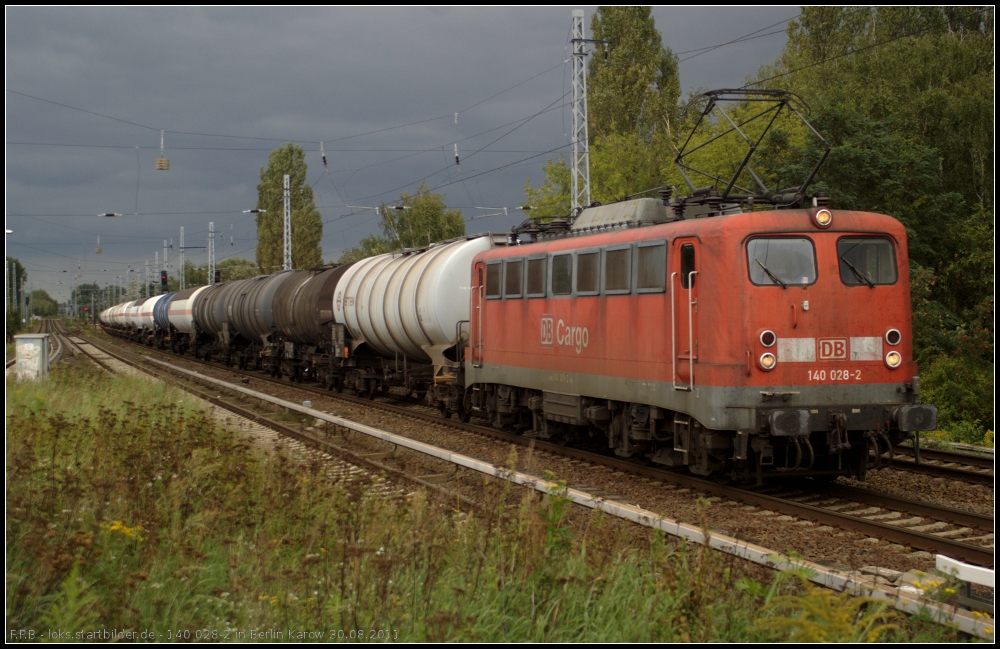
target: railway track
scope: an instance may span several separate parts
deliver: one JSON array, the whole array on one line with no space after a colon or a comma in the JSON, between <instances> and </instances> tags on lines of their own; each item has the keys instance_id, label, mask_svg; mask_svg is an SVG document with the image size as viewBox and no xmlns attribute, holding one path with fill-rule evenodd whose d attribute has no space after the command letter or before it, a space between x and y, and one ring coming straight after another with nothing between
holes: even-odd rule
<instances>
[{"instance_id":1,"label":"railway track","mask_svg":"<svg viewBox=\"0 0 1000 649\"><path fill-rule=\"evenodd\" d=\"M274 379L265 373L228 367L183 357L185 361L249 377L253 380L348 402L463 430L524 447L531 446L535 452L610 469L709 495L715 498L741 502L761 516L782 516L799 518L833 528L853 531L921 551L942 554L980 565L993 566L993 518L961 510L840 485L817 485L812 481L801 479L790 485L772 486L762 490L746 489L719 484L687 474L677 473L583 449L572 448L475 424L443 419L437 410L392 393L377 394L367 399L332 393L317 387ZM143 350L160 357L176 359L176 355L141 346ZM617 501L625 500L612 493L597 493L601 498Z\"/></svg>"},{"instance_id":2,"label":"railway track","mask_svg":"<svg viewBox=\"0 0 1000 649\"><path fill-rule=\"evenodd\" d=\"M963 480L971 483L993 485L995 478L993 457L961 452L919 448L920 461L917 461L915 449L909 446L898 446L893 449L893 466L905 470L955 480ZM883 459L888 460L888 455L884 455Z\"/></svg>"}]
</instances>

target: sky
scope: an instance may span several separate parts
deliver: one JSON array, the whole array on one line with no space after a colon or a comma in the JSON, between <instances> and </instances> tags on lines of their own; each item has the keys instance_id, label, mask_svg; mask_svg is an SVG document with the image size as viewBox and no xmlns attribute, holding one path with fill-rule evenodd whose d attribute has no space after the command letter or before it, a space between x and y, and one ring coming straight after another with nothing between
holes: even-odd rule
<instances>
[{"instance_id":1,"label":"sky","mask_svg":"<svg viewBox=\"0 0 1000 649\"><path fill-rule=\"evenodd\" d=\"M6 217L6 253L27 266L29 286L65 301L74 283L112 284L120 277L140 279L167 239L171 264L175 269L183 225L187 260L204 265L209 221L214 223L217 261L230 256L255 257L255 215L242 213L255 206L260 172L272 150L291 140L304 148L316 205L324 220L323 257L330 262L378 228L374 206L398 201L401 192L414 193L421 182L444 195L448 207L462 209L468 232L507 231L523 219L524 185L542 181L544 162L570 150L570 8L60 8L6 7L6 22ZM799 14L798 7L658 7L652 11L666 46L679 55L682 90L736 87L782 52L786 22ZM155 171L162 131L169 171ZM594 7L585 7L588 38ZM455 167L454 145L458 145L461 164ZM321 163L320 142L329 165Z\"/></svg>"}]
</instances>

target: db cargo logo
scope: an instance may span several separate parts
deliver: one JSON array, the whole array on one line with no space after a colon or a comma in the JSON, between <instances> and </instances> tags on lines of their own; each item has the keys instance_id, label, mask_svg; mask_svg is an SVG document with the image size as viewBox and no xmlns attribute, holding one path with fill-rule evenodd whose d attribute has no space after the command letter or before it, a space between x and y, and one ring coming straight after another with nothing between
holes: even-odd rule
<instances>
[{"instance_id":1,"label":"db cargo logo","mask_svg":"<svg viewBox=\"0 0 1000 649\"><path fill-rule=\"evenodd\" d=\"M819 346L819 360L844 360L848 359L848 339L844 338L822 338L818 340Z\"/></svg>"},{"instance_id":2,"label":"db cargo logo","mask_svg":"<svg viewBox=\"0 0 1000 649\"><path fill-rule=\"evenodd\" d=\"M567 347L574 348L576 353L580 354L583 349L589 346L589 329L585 327L568 326L561 318L555 323L552 315L544 314L541 319L541 345L545 347L551 347L555 344Z\"/></svg>"},{"instance_id":3,"label":"db cargo logo","mask_svg":"<svg viewBox=\"0 0 1000 649\"><path fill-rule=\"evenodd\" d=\"M550 347L553 345L554 337L554 320L552 314L543 314L541 317L541 345L544 347Z\"/></svg>"}]
</instances>

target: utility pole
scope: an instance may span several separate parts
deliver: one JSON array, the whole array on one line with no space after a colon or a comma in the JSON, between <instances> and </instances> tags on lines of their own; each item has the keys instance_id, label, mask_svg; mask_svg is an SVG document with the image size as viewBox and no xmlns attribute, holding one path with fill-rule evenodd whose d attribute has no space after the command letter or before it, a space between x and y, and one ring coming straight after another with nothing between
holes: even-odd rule
<instances>
[{"instance_id":1,"label":"utility pole","mask_svg":"<svg viewBox=\"0 0 1000 649\"><path fill-rule=\"evenodd\" d=\"M209 222L208 242L208 248L207 252L208 256L208 274L207 281L209 285L214 284L215 268L214 226L214 222Z\"/></svg>"},{"instance_id":2,"label":"utility pole","mask_svg":"<svg viewBox=\"0 0 1000 649\"><path fill-rule=\"evenodd\" d=\"M571 173L571 208L575 213L578 208L590 205L589 145L586 90L586 41L583 9L573 9L572 14L572 39L573 49L572 60L573 106L572 110L573 122L573 129Z\"/></svg>"},{"instance_id":3,"label":"utility pole","mask_svg":"<svg viewBox=\"0 0 1000 649\"><path fill-rule=\"evenodd\" d=\"M284 259L283 270L292 270L292 245L290 187L289 183L290 177L286 174L283 179L284 207Z\"/></svg>"},{"instance_id":4,"label":"utility pole","mask_svg":"<svg viewBox=\"0 0 1000 649\"><path fill-rule=\"evenodd\" d=\"M167 240L163 240L163 270L166 270L169 274L168 257L168 253Z\"/></svg>"},{"instance_id":5,"label":"utility pole","mask_svg":"<svg viewBox=\"0 0 1000 649\"><path fill-rule=\"evenodd\" d=\"M179 290L184 290L186 286L185 248L184 243L184 227L180 225L179 246L180 263L179 280Z\"/></svg>"},{"instance_id":6,"label":"utility pole","mask_svg":"<svg viewBox=\"0 0 1000 649\"><path fill-rule=\"evenodd\" d=\"M145 261L144 284L144 289L145 297L148 298L150 297L149 281L149 264L148 260Z\"/></svg>"},{"instance_id":7,"label":"utility pole","mask_svg":"<svg viewBox=\"0 0 1000 649\"><path fill-rule=\"evenodd\" d=\"M154 268L155 280L157 283L157 287L159 286L160 270L159 257L159 253L158 251L154 253ZM158 295L160 289L156 288L157 293Z\"/></svg>"}]
</instances>

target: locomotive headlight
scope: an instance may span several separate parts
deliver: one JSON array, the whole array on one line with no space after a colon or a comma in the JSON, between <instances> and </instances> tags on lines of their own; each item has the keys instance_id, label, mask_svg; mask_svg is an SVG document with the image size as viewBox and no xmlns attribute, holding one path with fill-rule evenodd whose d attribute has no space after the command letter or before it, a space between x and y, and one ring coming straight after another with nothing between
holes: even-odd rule
<instances>
[{"instance_id":1,"label":"locomotive headlight","mask_svg":"<svg viewBox=\"0 0 1000 649\"><path fill-rule=\"evenodd\" d=\"M900 353L896 351L891 351L885 355L885 361L886 365L890 368L894 368L898 367L901 363L902 358Z\"/></svg>"},{"instance_id":2,"label":"locomotive headlight","mask_svg":"<svg viewBox=\"0 0 1000 649\"><path fill-rule=\"evenodd\" d=\"M759 363L762 370L768 371L772 370L776 365L776 358L773 354L768 352L760 356Z\"/></svg>"},{"instance_id":3,"label":"locomotive headlight","mask_svg":"<svg viewBox=\"0 0 1000 649\"><path fill-rule=\"evenodd\" d=\"M759 338L761 345L767 348L771 347L776 343L776 337L773 331L766 330L761 333Z\"/></svg>"},{"instance_id":4,"label":"locomotive headlight","mask_svg":"<svg viewBox=\"0 0 1000 649\"><path fill-rule=\"evenodd\" d=\"M817 227L825 229L831 225L832 221L832 213L826 209L819 209L814 216L814 221Z\"/></svg>"},{"instance_id":5,"label":"locomotive headlight","mask_svg":"<svg viewBox=\"0 0 1000 649\"><path fill-rule=\"evenodd\" d=\"M885 335L885 340L888 344L893 346L898 345L901 339L901 335L899 331L895 329L889 329Z\"/></svg>"}]
</instances>

